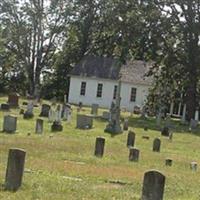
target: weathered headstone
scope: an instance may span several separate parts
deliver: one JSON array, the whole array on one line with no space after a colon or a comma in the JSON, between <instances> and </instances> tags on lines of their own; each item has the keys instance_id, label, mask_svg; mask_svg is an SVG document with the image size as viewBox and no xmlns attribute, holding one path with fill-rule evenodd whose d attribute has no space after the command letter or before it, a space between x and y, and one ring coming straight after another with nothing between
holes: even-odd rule
<instances>
[{"instance_id":1,"label":"weathered headstone","mask_svg":"<svg viewBox=\"0 0 200 200\"><path fill-rule=\"evenodd\" d=\"M6 173L5 184L5 188L6 190L15 191L21 186L24 169L25 157L26 153L24 150L20 149L10 149L9 151L7 167Z\"/></svg>"},{"instance_id":2,"label":"weathered headstone","mask_svg":"<svg viewBox=\"0 0 200 200\"><path fill-rule=\"evenodd\" d=\"M165 165L168 166L172 166L172 164L173 160L168 158L165 160Z\"/></svg>"},{"instance_id":3,"label":"weathered headstone","mask_svg":"<svg viewBox=\"0 0 200 200\"><path fill-rule=\"evenodd\" d=\"M62 110L60 105L58 105L55 113L55 119L51 127L51 131L53 132L62 131L63 129L62 123L61 122Z\"/></svg>"},{"instance_id":4,"label":"weathered headstone","mask_svg":"<svg viewBox=\"0 0 200 200\"><path fill-rule=\"evenodd\" d=\"M92 104L91 110L91 114L94 115L98 115L98 111L99 105L97 104Z\"/></svg>"},{"instance_id":5,"label":"weathered headstone","mask_svg":"<svg viewBox=\"0 0 200 200\"><path fill-rule=\"evenodd\" d=\"M125 131L127 131L129 127L129 123L128 119L126 119L124 120L123 129Z\"/></svg>"},{"instance_id":6,"label":"weathered headstone","mask_svg":"<svg viewBox=\"0 0 200 200\"><path fill-rule=\"evenodd\" d=\"M38 134L42 134L43 132L43 120L41 119L37 119L36 122L36 128L35 132Z\"/></svg>"},{"instance_id":7,"label":"weathered headstone","mask_svg":"<svg viewBox=\"0 0 200 200\"><path fill-rule=\"evenodd\" d=\"M52 123L55 121L56 115L56 110L54 106L52 105L50 108L49 112L48 117L49 122Z\"/></svg>"},{"instance_id":8,"label":"weathered headstone","mask_svg":"<svg viewBox=\"0 0 200 200\"><path fill-rule=\"evenodd\" d=\"M11 107L18 107L19 105L19 94L15 93L11 93L13 94L9 94L8 99L8 103L10 106Z\"/></svg>"},{"instance_id":9,"label":"weathered headstone","mask_svg":"<svg viewBox=\"0 0 200 200\"><path fill-rule=\"evenodd\" d=\"M34 105L32 100L31 100L28 102L27 109L24 114L24 119L28 119L33 118L34 114L33 113Z\"/></svg>"},{"instance_id":10,"label":"weathered headstone","mask_svg":"<svg viewBox=\"0 0 200 200\"><path fill-rule=\"evenodd\" d=\"M195 112L195 120L198 121L199 121L199 112L198 108Z\"/></svg>"},{"instance_id":11,"label":"weathered headstone","mask_svg":"<svg viewBox=\"0 0 200 200\"><path fill-rule=\"evenodd\" d=\"M116 102L117 103L112 102L110 110L110 118L109 122L106 127L104 131L105 132L113 134L118 134L123 132L120 124L120 109L121 95L120 97L121 89L121 80L119 80L117 89Z\"/></svg>"},{"instance_id":12,"label":"weathered headstone","mask_svg":"<svg viewBox=\"0 0 200 200\"><path fill-rule=\"evenodd\" d=\"M197 165L198 167L197 162L194 162L194 161L190 163L190 169L193 171L197 171Z\"/></svg>"},{"instance_id":13,"label":"weathered headstone","mask_svg":"<svg viewBox=\"0 0 200 200\"><path fill-rule=\"evenodd\" d=\"M161 140L159 138L155 138L153 142L153 151L156 152L160 152Z\"/></svg>"},{"instance_id":14,"label":"weathered headstone","mask_svg":"<svg viewBox=\"0 0 200 200\"><path fill-rule=\"evenodd\" d=\"M111 119L110 118L110 112L104 111L102 115L102 119L107 120Z\"/></svg>"},{"instance_id":15,"label":"weathered headstone","mask_svg":"<svg viewBox=\"0 0 200 200\"><path fill-rule=\"evenodd\" d=\"M142 195L141 200L163 200L164 191L165 183L165 176L161 173L157 171L149 171L145 173L143 183Z\"/></svg>"},{"instance_id":16,"label":"weathered headstone","mask_svg":"<svg viewBox=\"0 0 200 200\"><path fill-rule=\"evenodd\" d=\"M165 127L172 128L171 117L168 113L165 120Z\"/></svg>"},{"instance_id":17,"label":"weathered headstone","mask_svg":"<svg viewBox=\"0 0 200 200\"><path fill-rule=\"evenodd\" d=\"M186 104L184 104L182 115L181 120L181 124L185 124L186 122Z\"/></svg>"},{"instance_id":18,"label":"weathered headstone","mask_svg":"<svg viewBox=\"0 0 200 200\"><path fill-rule=\"evenodd\" d=\"M49 115L49 113L51 106L47 104L42 104L41 110L40 117L48 117Z\"/></svg>"},{"instance_id":19,"label":"weathered headstone","mask_svg":"<svg viewBox=\"0 0 200 200\"><path fill-rule=\"evenodd\" d=\"M1 110L4 111L9 111L10 109L10 108L9 104L7 104L3 103L2 105L1 103Z\"/></svg>"},{"instance_id":20,"label":"weathered headstone","mask_svg":"<svg viewBox=\"0 0 200 200\"><path fill-rule=\"evenodd\" d=\"M100 157L102 157L104 153L105 140L106 139L102 137L98 137L96 138L95 149L95 154L94 152L95 156Z\"/></svg>"},{"instance_id":21,"label":"weathered headstone","mask_svg":"<svg viewBox=\"0 0 200 200\"><path fill-rule=\"evenodd\" d=\"M91 129L93 126L93 117L89 115L77 114L77 119L76 128L83 129Z\"/></svg>"},{"instance_id":22,"label":"weathered headstone","mask_svg":"<svg viewBox=\"0 0 200 200\"><path fill-rule=\"evenodd\" d=\"M130 148L129 153L129 161L131 161L138 162L139 158L139 155L140 151L138 149L134 148Z\"/></svg>"},{"instance_id":23,"label":"weathered headstone","mask_svg":"<svg viewBox=\"0 0 200 200\"><path fill-rule=\"evenodd\" d=\"M165 126L165 128L164 126L161 132L161 135L164 136L169 137L170 132L169 127Z\"/></svg>"},{"instance_id":24,"label":"weathered headstone","mask_svg":"<svg viewBox=\"0 0 200 200\"><path fill-rule=\"evenodd\" d=\"M10 133L14 133L16 131L17 125L17 117L9 115L5 115L7 116L4 116L3 129L4 132Z\"/></svg>"},{"instance_id":25,"label":"weathered headstone","mask_svg":"<svg viewBox=\"0 0 200 200\"><path fill-rule=\"evenodd\" d=\"M160 110L156 117L156 124L159 128L161 125L162 114Z\"/></svg>"},{"instance_id":26,"label":"weathered headstone","mask_svg":"<svg viewBox=\"0 0 200 200\"><path fill-rule=\"evenodd\" d=\"M172 141L173 137L173 133L171 131L169 135L169 140Z\"/></svg>"},{"instance_id":27,"label":"weathered headstone","mask_svg":"<svg viewBox=\"0 0 200 200\"><path fill-rule=\"evenodd\" d=\"M69 122L71 121L72 111L71 105L67 103L68 104L63 104L62 111L62 117L65 122L65 120Z\"/></svg>"},{"instance_id":28,"label":"weathered headstone","mask_svg":"<svg viewBox=\"0 0 200 200\"><path fill-rule=\"evenodd\" d=\"M198 125L198 121L193 119L191 119L190 123L190 127L192 130L196 129Z\"/></svg>"},{"instance_id":29,"label":"weathered headstone","mask_svg":"<svg viewBox=\"0 0 200 200\"><path fill-rule=\"evenodd\" d=\"M133 131L129 131L127 138L127 147L134 147L135 139L135 133Z\"/></svg>"}]
</instances>

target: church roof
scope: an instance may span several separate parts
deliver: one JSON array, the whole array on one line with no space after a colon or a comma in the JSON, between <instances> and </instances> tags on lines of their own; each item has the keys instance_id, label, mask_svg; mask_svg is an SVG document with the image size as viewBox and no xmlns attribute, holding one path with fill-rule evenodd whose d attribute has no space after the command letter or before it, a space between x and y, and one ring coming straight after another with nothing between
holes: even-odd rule
<instances>
[{"instance_id":1,"label":"church roof","mask_svg":"<svg viewBox=\"0 0 200 200\"><path fill-rule=\"evenodd\" d=\"M148 63L143 61L136 60L128 61L123 65L116 59L104 57L94 56L86 56L76 65L74 67L71 73L71 75L86 77L95 78L109 79L114 80L118 80L120 76L122 81L122 82L126 82L130 83L137 84L151 85L152 81L152 78L148 77L145 76L149 69L152 65L152 63Z\"/></svg>"}]
</instances>

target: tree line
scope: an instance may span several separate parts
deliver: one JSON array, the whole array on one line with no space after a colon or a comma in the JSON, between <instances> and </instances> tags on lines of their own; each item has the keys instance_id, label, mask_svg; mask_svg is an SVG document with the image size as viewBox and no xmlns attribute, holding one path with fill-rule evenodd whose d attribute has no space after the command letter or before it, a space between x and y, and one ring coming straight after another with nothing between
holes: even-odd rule
<instances>
[{"instance_id":1,"label":"tree line","mask_svg":"<svg viewBox=\"0 0 200 200\"><path fill-rule=\"evenodd\" d=\"M81 60L85 55L98 55L118 58L123 63L129 59L137 59L146 61L153 60L155 64L147 75L154 77L155 81L149 97L152 106L158 106L165 105L174 100L181 99L187 105L188 115L188 119L193 118L195 111L199 106L200 48L200 2L197 0L128 0L124 1L118 0L75 0L71 1L67 0L1 0L0 6L0 92L3 93L15 90L23 94L28 93L36 97L41 96L49 98L53 96L63 96L67 91L69 84L69 80L68 75L75 64Z\"/></svg>"}]
</instances>

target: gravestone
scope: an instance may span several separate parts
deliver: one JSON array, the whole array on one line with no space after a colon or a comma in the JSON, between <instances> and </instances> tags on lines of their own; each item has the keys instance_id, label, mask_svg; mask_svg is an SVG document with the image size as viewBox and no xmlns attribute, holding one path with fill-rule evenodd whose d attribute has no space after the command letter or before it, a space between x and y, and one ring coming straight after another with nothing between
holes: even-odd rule
<instances>
[{"instance_id":1,"label":"gravestone","mask_svg":"<svg viewBox=\"0 0 200 200\"><path fill-rule=\"evenodd\" d=\"M49 115L49 113L51 106L47 104L42 104L41 110L40 117L48 117Z\"/></svg>"},{"instance_id":2,"label":"gravestone","mask_svg":"<svg viewBox=\"0 0 200 200\"><path fill-rule=\"evenodd\" d=\"M169 135L169 140L172 141L173 137L173 133L171 131Z\"/></svg>"},{"instance_id":3,"label":"gravestone","mask_svg":"<svg viewBox=\"0 0 200 200\"><path fill-rule=\"evenodd\" d=\"M65 120L69 122L71 121L71 117L72 113L71 105L69 104L63 104L62 113L63 120L65 121Z\"/></svg>"},{"instance_id":4,"label":"gravestone","mask_svg":"<svg viewBox=\"0 0 200 200\"><path fill-rule=\"evenodd\" d=\"M41 119L37 119L36 122L36 128L35 132L38 134L42 134L43 132L43 120Z\"/></svg>"},{"instance_id":5,"label":"gravestone","mask_svg":"<svg viewBox=\"0 0 200 200\"><path fill-rule=\"evenodd\" d=\"M168 158L168 159L165 160L165 165L168 166L172 166L172 164L173 160Z\"/></svg>"},{"instance_id":6,"label":"gravestone","mask_svg":"<svg viewBox=\"0 0 200 200\"><path fill-rule=\"evenodd\" d=\"M153 142L153 151L156 152L160 152L161 140L159 138L155 138Z\"/></svg>"},{"instance_id":7,"label":"gravestone","mask_svg":"<svg viewBox=\"0 0 200 200\"><path fill-rule=\"evenodd\" d=\"M169 132L169 127L165 126L165 128L164 126L161 132L161 135L164 136L169 137L170 131Z\"/></svg>"},{"instance_id":8,"label":"gravestone","mask_svg":"<svg viewBox=\"0 0 200 200\"><path fill-rule=\"evenodd\" d=\"M167 116L165 120L165 127L172 128L172 126L171 117L168 113Z\"/></svg>"},{"instance_id":9,"label":"gravestone","mask_svg":"<svg viewBox=\"0 0 200 200\"><path fill-rule=\"evenodd\" d=\"M24 150L20 149L10 149L9 152L7 166L5 182L5 189L8 190L13 191L17 191L20 186L21 186L24 169L25 157L26 153Z\"/></svg>"},{"instance_id":10,"label":"gravestone","mask_svg":"<svg viewBox=\"0 0 200 200\"><path fill-rule=\"evenodd\" d=\"M161 173L157 171L149 171L144 174L143 186L142 193L142 195L141 200L163 200L164 189L165 185L165 176Z\"/></svg>"},{"instance_id":11,"label":"gravestone","mask_svg":"<svg viewBox=\"0 0 200 200\"><path fill-rule=\"evenodd\" d=\"M31 100L28 102L27 109L25 112L23 117L25 118L23 119L29 119L34 117L33 111L34 105L33 101Z\"/></svg>"},{"instance_id":12,"label":"gravestone","mask_svg":"<svg viewBox=\"0 0 200 200\"><path fill-rule=\"evenodd\" d=\"M117 103L112 102L110 110L110 119L104 131L105 132L113 134L118 134L123 132L121 127L120 124L120 109L121 95L120 97L121 89L121 80L119 80L117 89L116 102Z\"/></svg>"},{"instance_id":13,"label":"gravestone","mask_svg":"<svg viewBox=\"0 0 200 200\"><path fill-rule=\"evenodd\" d=\"M77 114L76 128L83 129L91 129L93 126L93 117L90 115Z\"/></svg>"},{"instance_id":14,"label":"gravestone","mask_svg":"<svg viewBox=\"0 0 200 200\"><path fill-rule=\"evenodd\" d=\"M98 115L98 111L99 105L97 104L92 104L91 110L91 114L94 115Z\"/></svg>"},{"instance_id":15,"label":"gravestone","mask_svg":"<svg viewBox=\"0 0 200 200\"><path fill-rule=\"evenodd\" d=\"M130 148L129 153L129 161L131 161L138 162L139 158L139 155L140 151L138 149L134 148Z\"/></svg>"},{"instance_id":16,"label":"gravestone","mask_svg":"<svg viewBox=\"0 0 200 200\"><path fill-rule=\"evenodd\" d=\"M61 122L62 114L62 110L60 105L58 105L55 112L55 119L51 127L51 131L53 132L62 131L63 129L63 127Z\"/></svg>"},{"instance_id":17,"label":"gravestone","mask_svg":"<svg viewBox=\"0 0 200 200\"><path fill-rule=\"evenodd\" d=\"M48 115L48 119L50 123L53 123L55 121L56 115L56 108L52 105L50 108Z\"/></svg>"},{"instance_id":18,"label":"gravestone","mask_svg":"<svg viewBox=\"0 0 200 200\"><path fill-rule=\"evenodd\" d=\"M192 130L196 129L198 125L198 121L193 119L191 119L190 123L190 127Z\"/></svg>"},{"instance_id":19,"label":"gravestone","mask_svg":"<svg viewBox=\"0 0 200 200\"><path fill-rule=\"evenodd\" d=\"M181 118L181 124L186 124L186 104L184 104L183 110Z\"/></svg>"},{"instance_id":20,"label":"gravestone","mask_svg":"<svg viewBox=\"0 0 200 200\"><path fill-rule=\"evenodd\" d=\"M4 132L10 133L14 133L16 131L17 125L17 117L9 115L5 115L7 116L4 116L3 129Z\"/></svg>"},{"instance_id":21,"label":"gravestone","mask_svg":"<svg viewBox=\"0 0 200 200\"><path fill-rule=\"evenodd\" d=\"M104 111L102 115L102 119L107 120L111 119L110 118L110 112Z\"/></svg>"},{"instance_id":22,"label":"gravestone","mask_svg":"<svg viewBox=\"0 0 200 200\"><path fill-rule=\"evenodd\" d=\"M95 149L95 154L94 152L95 156L100 157L102 157L104 153L105 140L106 139L102 137L98 137L96 138Z\"/></svg>"},{"instance_id":23,"label":"gravestone","mask_svg":"<svg viewBox=\"0 0 200 200\"><path fill-rule=\"evenodd\" d=\"M126 119L124 120L123 129L125 131L127 131L129 127L128 119Z\"/></svg>"},{"instance_id":24,"label":"gravestone","mask_svg":"<svg viewBox=\"0 0 200 200\"><path fill-rule=\"evenodd\" d=\"M1 110L4 111L9 111L10 109L10 108L9 104L7 104L3 103L2 105L1 103Z\"/></svg>"},{"instance_id":25,"label":"gravestone","mask_svg":"<svg viewBox=\"0 0 200 200\"><path fill-rule=\"evenodd\" d=\"M133 131L129 131L127 138L127 147L134 147L135 139L135 133Z\"/></svg>"},{"instance_id":26,"label":"gravestone","mask_svg":"<svg viewBox=\"0 0 200 200\"><path fill-rule=\"evenodd\" d=\"M161 125L162 114L160 110L156 117L156 124L159 128Z\"/></svg>"},{"instance_id":27,"label":"gravestone","mask_svg":"<svg viewBox=\"0 0 200 200\"><path fill-rule=\"evenodd\" d=\"M11 93L13 94L9 94L8 99L8 103L10 107L18 107L19 105L19 94L15 93Z\"/></svg>"},{"instance_id":28,"label":"gravestone","mask_svg":"<svg viewBox=\"0 0 200 200\"><path fill-rule=\"evenodd\" d=\"M190 163L190 169L193 171L197 171L197 162L194 162L194 161Z\"/></svg>"}]
</instances>

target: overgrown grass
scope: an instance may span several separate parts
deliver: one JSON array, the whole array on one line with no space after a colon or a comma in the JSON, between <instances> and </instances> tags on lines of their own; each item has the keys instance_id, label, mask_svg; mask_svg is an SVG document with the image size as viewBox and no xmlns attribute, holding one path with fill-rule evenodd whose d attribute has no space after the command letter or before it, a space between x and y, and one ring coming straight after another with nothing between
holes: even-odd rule
<instances>
[{"instance_id":1,"label":"overgrown grass","mask_svg":"<svg viewBox=\"0 0 200 200\"><path fill-rule=\"evenodd\" d=\"M71 123L63 122L64 129L62 133L51 133L49 121L45 118L44 135L35 135L35 121L38 116L40 111L40 107L34 109L35 117L30 120L25 120L18 114L20 109L14 109L9 112L18 116L18 130L16 134L0 133L0 183L3 184L4 182L8 151L12 147L16 147L25 149L27 153L26 158L25 170L22 187L16 193L10 192L0 191L0 199L7 200L64 200L68 199L72 200L87 199L124 199L139 200L141 195L143 177L145 170L154 169L161 171L166 177L164 200L196 200L200 199L200 172L191 172L189 165L191 161L196 161L200 164L200 152L199 148L200 144L199 129L193 134L187 132L187 127L180 126L178 121L173 121L174 129L174 135L172 143L166 138L160 136L160 132L155 125L155 119L142 120L135 116L130 118L131 128L136 134L136 147L140 149L140 158L139 163L128 162L128 150L126 146L127 132L113 137L103 131L107 122L100 120L95 120L93 129L89 130L83 130L75 129L76 115L76 110L74 106L73 119ZM94 150L95 140L97 136L102 136L106 138L105 153L102 159L94 157ZM154 137L159 137L162 141L160 153L152 152L152 145ZM173 167L165 167L165 158L169 157L173 159ZM6 113L0 112L0 129L2 129L3 117ZM151 140L146 140L142 139L143 134L149 136ZM120 184L110 183L110 181L120 181L126 184ZM84 113L90 113L89 108L85 108ZM146 124L149 128L148 132L143 129ZM7 98L0 98L0 102L5 102ZM128 116L128 113L122 113L122 117ZM30 137L26 134L30 132Z\"/></svg>"}]
</instances>

